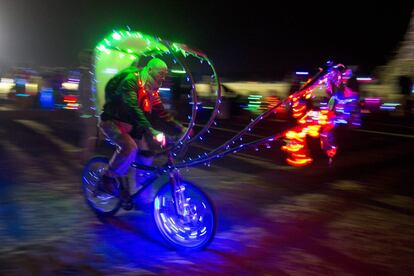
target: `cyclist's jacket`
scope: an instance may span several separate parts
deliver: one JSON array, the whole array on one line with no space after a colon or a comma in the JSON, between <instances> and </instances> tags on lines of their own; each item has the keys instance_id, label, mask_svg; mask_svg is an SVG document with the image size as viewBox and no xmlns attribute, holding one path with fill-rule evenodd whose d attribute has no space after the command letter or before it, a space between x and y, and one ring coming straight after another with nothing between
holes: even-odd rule
<instances>
[{"instance_id":1,"label":"cyclist's jacket","mask_svg":"<svg viewBox=\"0 0 414 276\"><path fill-rule=\"evenodd\" d=\"M131 124L137 132L142 133L151 126L151 124L146 116L151 113L155 113L156 116L174 127L178 127L179 125L165 109L160 99L158 91L154 92L151 98L141 82L139 69L132 67L128 67L117 74L109 81L105 88L105 102L101 116L101 120L117 120Z\"/></svg>"}]
</instances>

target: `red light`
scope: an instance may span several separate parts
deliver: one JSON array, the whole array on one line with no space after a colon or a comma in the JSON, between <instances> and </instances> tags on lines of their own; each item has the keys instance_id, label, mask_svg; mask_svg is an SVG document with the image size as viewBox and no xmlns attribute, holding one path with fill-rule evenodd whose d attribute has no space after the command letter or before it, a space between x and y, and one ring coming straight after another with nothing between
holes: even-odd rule
<instances>
[{"instance_id":1,"label":"red light","mask_svg":"<svg viewBox=\"0 0 414 276\"><path fill-rule=\"evenodd\" d=\"M68 96L64 96L63 101L63 102L68 103L77 103L77 97L75 96L66 95Z\"/></svg>"}]
</instances>

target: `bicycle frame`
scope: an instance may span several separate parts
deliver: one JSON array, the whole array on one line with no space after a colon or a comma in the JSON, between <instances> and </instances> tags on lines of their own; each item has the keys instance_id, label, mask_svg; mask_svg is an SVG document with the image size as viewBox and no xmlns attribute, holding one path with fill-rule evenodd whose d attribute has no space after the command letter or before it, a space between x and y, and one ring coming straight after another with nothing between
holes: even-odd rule
<instances>
[{"instance_id":1,"label":"bicycle frame","mask_svg":"<svg viewBox=\"0 0 414 276\"><path fill-rule=\"evenodd\" d=\"M133 198L139 195L143 190L154 182L160 175L168 173L171 186L171 191L174 198L176 213L184 218L185 218L186 213L184 196L182 192L186 189L181 185L181 178L178 169L173 167L173 161L172 154L169 150L167 153L168 157L168 161L164 165L159 168L156 167L143 165L136 162L131 163L131 167L132 167L146 171L146 175L152 175L142 183L140 183L140 189L136 193L130 196Z\"/></svg>"}]
</instances>

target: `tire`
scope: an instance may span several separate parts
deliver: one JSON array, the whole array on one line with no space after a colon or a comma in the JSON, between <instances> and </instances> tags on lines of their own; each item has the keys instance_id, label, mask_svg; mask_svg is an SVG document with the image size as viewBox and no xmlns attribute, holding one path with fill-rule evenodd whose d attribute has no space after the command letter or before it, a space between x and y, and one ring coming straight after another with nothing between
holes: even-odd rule
<instances>
[{"instance_id":1,"label":"tire","mask_svg":"<svg viewBox=\"0 0 414 276\"><path fill-rule=\"evenodd\" d=\"M168 182L162 186L156 195L153 205L153 215L155 223L157 227L167 244L180 251L194 251L201 250L208 246L215 236L217 223L216 212L213 203L204 192L193 184L182 180L181 185L185 187L184 195L189 207L191 215L187 216L191 220L186 222L176 212L172 196L172 189L170 183Z\"/></svg>"},{"instance_id":2,"label":"tire","mask_svg":"<svg viewBox=\"0 0 414 276\"><path fill-rule=\"evenodd\" d=\"M85 198L86 202L91 209L95 212L98 217L109 217L115 215L121 206L121 202L119 198L115 196L107 194L101 191L97 190L97 185L103 172L104 168L108 165L109 161L107 157L98 156L92 158L88 161L84 167L82 175L82 188Z\"/></svg>"}]
</instances>

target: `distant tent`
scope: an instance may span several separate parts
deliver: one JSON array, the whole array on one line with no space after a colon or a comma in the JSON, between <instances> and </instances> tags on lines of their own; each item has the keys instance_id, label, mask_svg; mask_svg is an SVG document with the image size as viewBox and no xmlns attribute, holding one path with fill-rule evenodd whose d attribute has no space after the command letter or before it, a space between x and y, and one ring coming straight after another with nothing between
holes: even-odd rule
<instances>
[{"instance_id":1,"label":"distant tent","mask_svg":"<svg viewBox=\"0 0 414 276\"><path fill-rule=\"evenodd\" d=\"M409 24L404 39L401 43L393 59L392 59L384 66L380 68L379 73L380 77L379 78L383 84L389 84L397 86L401 76L407 76L414 80L414 11L413 9Z\"/></svg>"}]
</instances>

